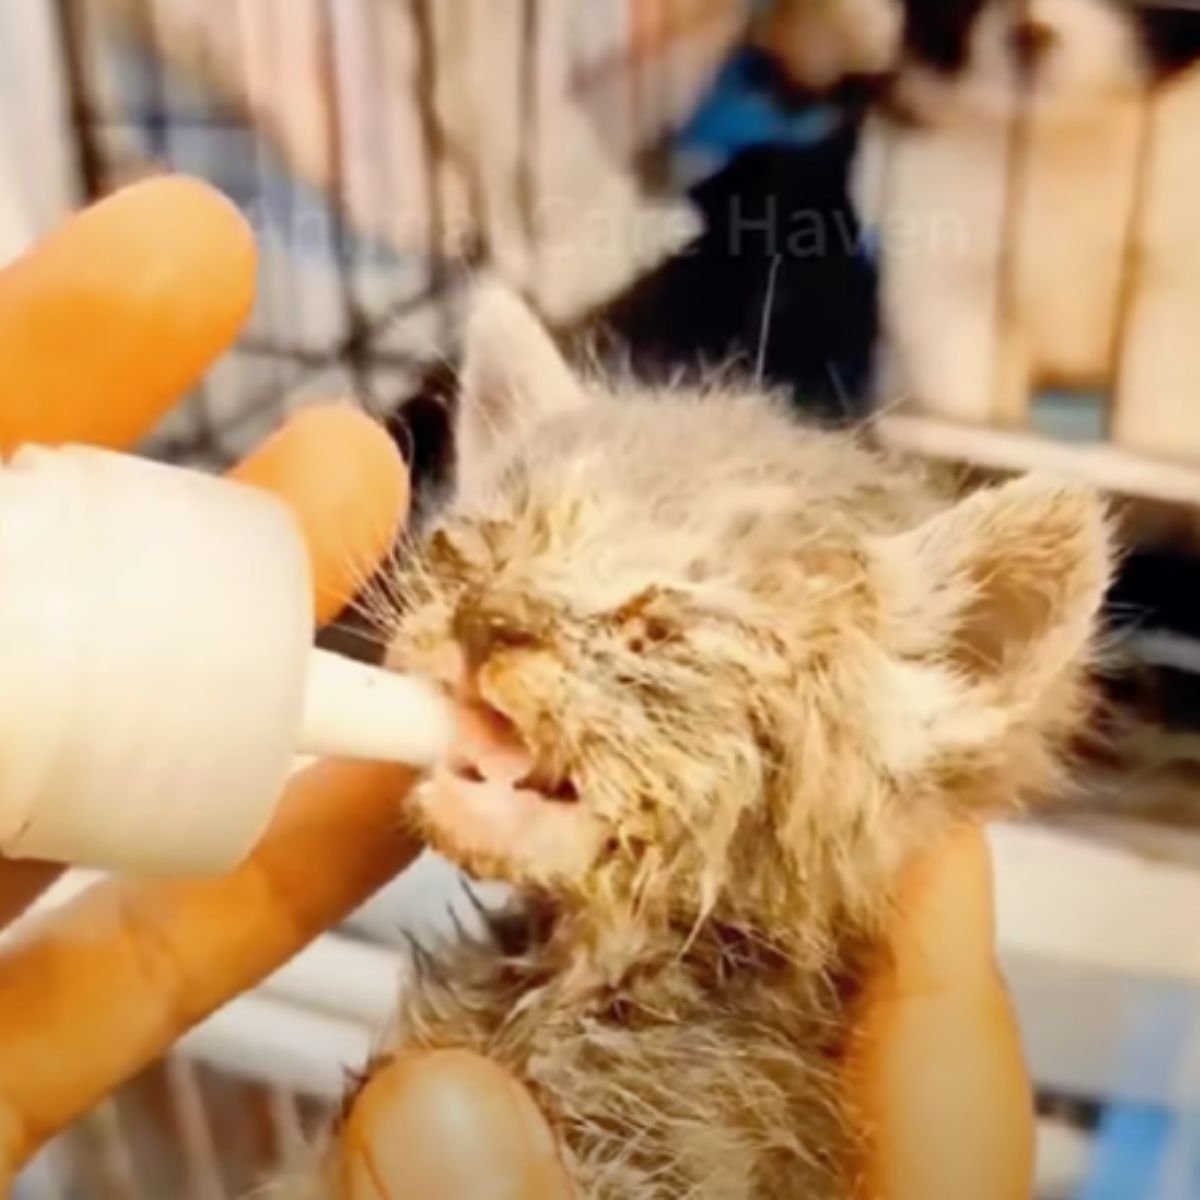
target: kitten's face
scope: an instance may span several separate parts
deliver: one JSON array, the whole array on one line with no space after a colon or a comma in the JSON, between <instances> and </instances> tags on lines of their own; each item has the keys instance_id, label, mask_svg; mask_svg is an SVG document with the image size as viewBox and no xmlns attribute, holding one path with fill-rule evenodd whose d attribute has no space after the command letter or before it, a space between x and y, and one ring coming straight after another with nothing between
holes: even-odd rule
<instances>
[{"instance_id":1,"label":"kitten's face","mask_svg":"<svg viewBox=\"0 0 1200 1200\"><path fill-rule=\"evenodd\" d=\"M906 53L897 84L898 95L921 116L935 121L956 113L1003 117L1032 108L1041 113L1085 118L1107 99L1140 97L1155 80L1195 62L1200 55L1200 15L1133 0L906 0Z\"/></svg>"},{"instance_id":2,"label":"kitten's face","mask_svg":"<svg viewBox=\"0 0 1200 1200\"><path fill-rule=\"evenodd\" d=\"M413 803L433 844L477 874L557 888L604 912L697 914L721 906L752 920L791 887L846 890L825 877L894 801L896 790L1004 738L999 678L968 688L962 671L979 671L976 647L956 646L954 604L982 605L969 580L975 564L987 576L982 589L1002 587L996 551L1017 536L1040 556L1047 535L1066 550L1037 589L1064 587L1066 625L1038 610L1021 638L1060 637L1035 669L1045 689L1081 654L1103 582L1103 543L1094 509L1078 498L1012 506L1010 527L994 528L995 509L959 505L949 526L912 479L882 476L877 461L838 438L797 431L761 397L602 395L579 384L530 315L503 293L488 293L473 320L463 401L459 494L431 533L422 561L406 573L410 602L394 641L392 662L437 678L458 699L463 733L454 758L438 769ZM989 626L987 653L1003 648L1004 637L974 612L971 622ZM964 541L982 535L979 564L964 561Z\"/></svg>"}]
</instances>

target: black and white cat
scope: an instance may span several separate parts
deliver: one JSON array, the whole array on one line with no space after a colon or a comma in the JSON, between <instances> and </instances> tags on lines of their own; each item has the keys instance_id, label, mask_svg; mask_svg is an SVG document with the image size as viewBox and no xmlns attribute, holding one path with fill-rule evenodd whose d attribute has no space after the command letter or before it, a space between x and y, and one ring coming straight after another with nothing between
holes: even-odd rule
<instances>
[{"instance_id":1,"label":"black and white cat","mask_svg":"<svg viewBox=\"0 0 1200 1200\"><path fill-rule=\"evenodd\" d=\"M1154 454L1200 456L1200 12L1130 0L901 0L904 30L885 103L866 129L853 187L864 223L876 231L880 259L886 369L880 382L880 399L912 398L923 410L956 420L1025 426L1031 394L1044 385L1109 390L1114 440Z\"/></svg>"}]
</instances>

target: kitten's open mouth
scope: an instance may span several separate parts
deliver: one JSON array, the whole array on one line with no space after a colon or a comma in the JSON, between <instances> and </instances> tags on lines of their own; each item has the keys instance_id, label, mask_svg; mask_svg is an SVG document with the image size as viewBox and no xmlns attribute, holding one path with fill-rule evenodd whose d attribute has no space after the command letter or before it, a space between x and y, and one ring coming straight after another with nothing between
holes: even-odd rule
<instances>
[{"instance_id":1,"label":"kitten's open mouth","mask_svg":"<svg viewBox=\"0 0 1200 1200\"><path fill-rule=\"evenodd\" d=\"M537 752L509 718L491 705L474 702L460 707L460 735L458 744L447 768L450 776L462 783L470 785L485 785L527 799L536 799L556 804L574 804L580 798L574 782L566 772L554 769Z\"/></svg>"},{"instance_id":2,"label":"kitten's open mouth","mask_svg":"<svg viewBox=\"0 0 1200 1200\"><path fill-rule=\"evenodd\" d=\"M435 769L417 798L427 835L434 848L482 878L549 878L581 872L593 854L597 838L596 821L587 807L577 802L575 787L568 781L548 781L531 772L502 779L460 763L446 763Z\"/></svg>"},{"instance_id":3,"label":"kitten's open mouth","mask_svg":"<svg viewBox=\"0 0 1200 1200\"><path fill-rule=\"evenodd\" d=\"M514 793L534 796L538 799L553 803L571 804L579 801L578 791L570 778L554 778L552 774L537 766L513 782L510 786ZM456 778L469 784L484 784L492 782L474 762L463 762L455 765L452 772Z\"/></svg>"},{"instance_id":4,"label":"kitten's open mouth","mask_svg":"<svg viewBox=\"0 0 1200 1200\"><path fill-rule=\"evenodd\" d=\"M571 778L563 777L556 779L536 767L516 783L517 790L532 791L549 802L570 804L578 802L579 796L576 788Z\"/></svg>"},{"instance_id":5,"label":"kitten's open mouth","mask_svg":"<svg viewBox=\"0 0 1200 1200\"><path fill-rule=\"evenodd\" d=\"M488 704L460 702L458 739L451 756L432 771L422 801L432 842L438 849L487 877L497 864L510 863L515 857L542 864L562 863L563 857L586 852L589 820L569 773L553 770L549 756L539 755L511 721Z\"/></svg>"}]
</instances>

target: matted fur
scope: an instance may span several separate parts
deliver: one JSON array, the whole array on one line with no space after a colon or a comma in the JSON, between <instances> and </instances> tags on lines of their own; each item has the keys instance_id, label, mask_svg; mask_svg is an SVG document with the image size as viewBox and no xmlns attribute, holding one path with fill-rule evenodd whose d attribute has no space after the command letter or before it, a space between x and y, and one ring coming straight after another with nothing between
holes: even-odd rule
<instances>
[{"instance_id":1,"label":"matted fur","mask_svg":"<svg viewBox=\"0 0 1200 1200\"><path fill-rule=\"evenodd\" d=\"M1030 479L961 497L916 467L875 455L850 438L806 430L753 390L655 393L576 380L531 316L509 296L485 288L470 329L460 430L463 457L457 494L402 572L392 662L428 674L489 715L530 761L523 780L448 765L412 799L408 811L435 846L475 874L516 884L520 902L489 945L465 945L427 969L405 997L390 1052L465 1046L492 1057L528 1084L562 1142L570 1174L587 1200L838 1200L853 1193L858 1149L838 1076L848 1037L847 1006L886 920L898 868L957 823L1011 807L1060 783L1058 749L1084 711L1083 671L1110 563L1103 510L1085 489ZM295 1196L336 1195L313 1178Z\"/></svg>"}]
</instances>

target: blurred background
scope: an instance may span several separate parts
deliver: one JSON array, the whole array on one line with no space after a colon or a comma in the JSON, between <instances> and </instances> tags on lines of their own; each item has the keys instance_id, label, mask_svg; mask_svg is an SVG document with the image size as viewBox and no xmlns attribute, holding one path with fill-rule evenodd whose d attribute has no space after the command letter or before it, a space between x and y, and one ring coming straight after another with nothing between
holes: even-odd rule
<instances>
[{"instance_id":1,"label":"blurred background","mask_svg":"<svg viewBox=\"0 0 1200 1200\"><path fill-rule=\"evenodd\" d=\"M1051 465L1113 490L1133 548L1111 600L1112 647L1102 719L1081 750L1081 793L1052 819L995 829L1001 944L1039 1090L1039 1200L1183 1200L1200 1197L1200 724L1197 546L1200 456L1180 415L1177 454L1157 453L1176 427L1161 412L1121 423L1121 387L1039 390L1020 428L998 413L956 414L881 382L891 270L856 179L909 147L890 81L915 40L904 26L923 5L885 0L5 0L0 9L0 259L8 260L78 205L149 172L198 174L224 191L254 225L261 252L259 303L238 344L143 447L152 456L213 470L234 461L293 411L318 397L349 396L387 422L423 482L436 482L444 459L461 295L484 266L520 286L556 328L654 371L736 362L791 392L815 420L866 423L870 436L986 472ZM269 1168L289 1161L363 1061L403 982L396 947L403 932L433 946L475 917L449 867L428 856L364 912L186 1038L175 1052L49 1147L16 1186L19 1200L217 1200L242 1194ZM1195 145L1200 190L1200 124L1148 79L1143 124L1186 165ZM992 179L996 244L1016 244L1015 215L1039 168L1029 155ZM1131 192L1129 244L1153 203L1145 141L1099 178ZM960 178L980 179L967 140L939 198L954 212ZM1040 117L1036 95L1007 114L1015 143ZM796 216L819 217L820 243L794 237ZM1170 320L1200 328L1184 287ZM1084 274L1068 278L1064 304L1098 286ZM1196 207L1191 173L1164 183ZM1169 86L1186 90L1194 69L1186 55ZM53 905L86 880L73 875L45 901ZM1066 14L1111 7L1106 0L1074 0ZM1186 42L1188 5L1169 6ZM1119 261L1121 289L1137 255Z\"/></svg>"}]
</instances>

